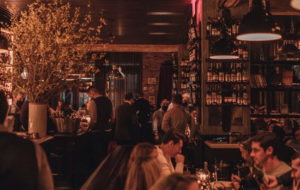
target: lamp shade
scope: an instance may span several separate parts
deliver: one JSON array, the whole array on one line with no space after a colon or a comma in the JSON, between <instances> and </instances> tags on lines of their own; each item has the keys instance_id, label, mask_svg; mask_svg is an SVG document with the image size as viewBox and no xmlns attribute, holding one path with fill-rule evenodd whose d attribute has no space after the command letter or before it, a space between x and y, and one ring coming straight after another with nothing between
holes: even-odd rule
<instances>
[{"instance_id":1,"label":"lamp shade","mask_svg":"<svg viewBox=\"0 0 300 190\"><path fill-rule=\"evenodd\" d=\"M291 0L290 4L292 8L297 9L295 10L300 10L300 0Z\"/></svg>"},{"instance_id":2,"label":"lamp shade","mask_svg":"<svg viewBox=\"0 0 300 190\"><path fill-rule=\"evenodd\" d=\"M251 9L250 12L243 17L241 24L239 28L239 32L236 38L239 40L244 41L269 41L278 40L282 38L281 34L276 33L271 31L274 26L270 13L266 12L263 7L262 2L261 0L253 0L253 4Z\"/></svg>"},{"instance_id":3,"label":"lamp shade","mask_svg":"<svg viewBox=\"0 0 300 190\"><path fill-rule=\"evenodd\" d=\"M226 36L222 38L214 43L211 53L213 54L210 57L210 59L237 59L240 57L234 54L234 50L236 50L236 47L234 43Z\"/></svg>"}]
</instances>

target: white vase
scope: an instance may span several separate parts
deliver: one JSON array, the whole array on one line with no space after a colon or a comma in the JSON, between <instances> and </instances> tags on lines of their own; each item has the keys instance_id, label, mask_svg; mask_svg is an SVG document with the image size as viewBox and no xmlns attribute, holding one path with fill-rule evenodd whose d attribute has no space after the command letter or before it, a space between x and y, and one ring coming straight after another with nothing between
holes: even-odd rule
<instances>
[{"instance_id":1,"label":"white vase","mask_svg":"<svg viewBox=\"0 0 300 190\"><path fill-rule=\"evenodd\" d=\"M38 138L39 136L41 138L46 136L47 134L47 104L29 103L29 110L28 129L28 133L31 134L38 134Z\"/></svg>"}]
</instances>

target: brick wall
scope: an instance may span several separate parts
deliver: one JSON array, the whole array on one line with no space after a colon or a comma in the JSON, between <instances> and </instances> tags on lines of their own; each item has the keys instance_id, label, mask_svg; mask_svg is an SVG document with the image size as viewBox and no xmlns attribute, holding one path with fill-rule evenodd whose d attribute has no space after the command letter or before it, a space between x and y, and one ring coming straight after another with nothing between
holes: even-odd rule
<instances>
[{"instance_id":1,"label":"brick wall","mask_svg":"<svg viewBox=\"0 0 300 190\"><path fill-rule=\"evenodd\" d=\"M159 81L160 67L163 62L167 60L170 60L171 56L171 53L143 53L143 70L142 75L143 79L142 84L142 88L144 95L145 98L149 100L151 104L156 105Z\"/></svg>"}]
</instances>

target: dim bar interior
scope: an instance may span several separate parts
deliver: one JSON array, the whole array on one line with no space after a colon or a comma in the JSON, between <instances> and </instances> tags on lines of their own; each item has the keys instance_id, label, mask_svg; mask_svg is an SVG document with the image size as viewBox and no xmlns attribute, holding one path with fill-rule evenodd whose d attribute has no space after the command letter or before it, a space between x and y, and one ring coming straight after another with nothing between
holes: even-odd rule
<instances>
[{"instance_id":1,"label":"dim bar interior","mask_svg":"<svg viewBox=\"0 0 300 190\"><path fill-rule=\"evenodd\" d=\"M185 189L189 190L212 189L300 189L300 71L300 0L136 0L92 0L88 1L68 0L6 0L0 2L0 147L0 189L65 189L146 190Z\"/></svg>"}]
</instances>

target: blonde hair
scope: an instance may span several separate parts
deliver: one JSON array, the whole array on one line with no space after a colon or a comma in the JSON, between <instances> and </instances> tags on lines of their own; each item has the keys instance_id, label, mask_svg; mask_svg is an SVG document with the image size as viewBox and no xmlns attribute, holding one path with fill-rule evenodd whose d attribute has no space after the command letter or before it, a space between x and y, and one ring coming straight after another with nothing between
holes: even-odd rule
<instances>
[{"instance_id":1,"label":"blonde hair","mask_svg":"<svg viewBox=\"0 0 300 190\"><path fill-rule=\"evenodd\" d=\"M125 186L125 190L146 190L150 188L158 179L160 175L160 170L157 162L155 158L151 157L152 152L155 150L155 146L149 143L138 143L134 148L130 156L130 158L128 164L128 172Z\"/></svg>"},{"instance_id":2,"label":"blonde hair","mask_svg":"<svg viewBox=\"0 0 300 190\"><path fill-rule=\"evenodd\" d=\"M190 175L185 175L177 173L173 173L175 174L172 174L163 178L153 185L150 189L151 190L183 190L188 189L190 185L196 181L195 177L194 177Z\"/></svg>"}]
</instances>

